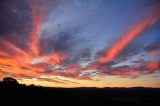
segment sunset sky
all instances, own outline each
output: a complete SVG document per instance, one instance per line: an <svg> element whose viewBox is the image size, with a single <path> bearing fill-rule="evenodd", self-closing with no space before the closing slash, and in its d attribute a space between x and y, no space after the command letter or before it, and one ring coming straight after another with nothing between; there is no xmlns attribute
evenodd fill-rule
<svg viewBox="0 0 160 106"><path fill-rule="evenodd" d="M160 4L159 0L1 0L0 3L0 81L5 77L12 77L17 79L20 83L54 87L133 87L137 86L150 87L160 87Z"/></svg>

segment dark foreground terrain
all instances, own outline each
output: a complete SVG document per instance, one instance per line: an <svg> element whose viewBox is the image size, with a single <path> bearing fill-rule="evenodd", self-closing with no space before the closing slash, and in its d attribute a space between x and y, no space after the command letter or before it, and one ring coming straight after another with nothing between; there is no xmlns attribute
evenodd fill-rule
<svg viewBox="0 0 160 106"><path fill-rule="evenodd" d="M31 85L32 86L27 86L23 85L13 82L12 81L8 83L7 81L1 81L0 86L0 106L4 103L5 105L2 106L8 105L16 105L18 104L23 106L26 105L30 106L35 105L54 106L59 105L57 106L63 105L67 105L65 106L72 105L76 105L74 106L81 105L94 105L101 106L102 104L111 105L128 105L126 106L135 105L133 106L142 105L148 105L155 106L153 105L159 106L160 102L160 89L152 88L144 88L140 87L132 88L57 88L39 87Z"/></svg>

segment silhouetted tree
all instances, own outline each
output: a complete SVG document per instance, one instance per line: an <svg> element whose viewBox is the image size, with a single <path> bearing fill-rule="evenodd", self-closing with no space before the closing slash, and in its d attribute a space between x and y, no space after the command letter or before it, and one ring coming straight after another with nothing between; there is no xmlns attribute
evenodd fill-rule
<svg viewBox="0 0 160 106"><path fill-rule="evenodd" d="M19 84L17 80L11 77L7 77L3 79L3 83L7 85L15 85Z"/></svg>
<svg viewBox="0 0 160 106"><path fill-rule="evenodd" d="M35 87L35 85L33 84L31 84L30 87Z"/></svg>

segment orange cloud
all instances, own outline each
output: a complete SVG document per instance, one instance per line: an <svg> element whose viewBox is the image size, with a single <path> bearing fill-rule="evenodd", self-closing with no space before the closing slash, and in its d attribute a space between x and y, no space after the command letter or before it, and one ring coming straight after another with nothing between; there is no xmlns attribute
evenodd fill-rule
<svg viewBox="0 0 160 106"><path fill-rule="evenodd" d="M32 15L32 24L34 29L31 34L31 44L30 48L34 56L39 56L40 52L39 47L40 33L42 25L44 19L45 9L47 7L44 7L44 3L35 3L33 0L30 4Z"/></svg>

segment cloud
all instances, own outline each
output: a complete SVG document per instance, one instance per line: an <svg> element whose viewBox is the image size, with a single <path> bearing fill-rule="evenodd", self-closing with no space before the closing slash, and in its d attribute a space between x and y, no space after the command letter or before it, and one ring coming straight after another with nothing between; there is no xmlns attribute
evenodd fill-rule
<svg viewBox="0 0 160 106"><path fill-rule="evenodd" d="M104 33L106 31L102 31L107 27L105 26L103 20L108 16L103 16L103 11L97 14L100 14L94 17L95 10L108 8L100 7L103 1L99 0L84 1L76 0L67 2L63 0L34 0L36 1L28 0L14 0L14 2L3 1L0 5L0 74L0 78L7 76L12 76L21 79L29 79L36 78L36 80L44 81L67 84L77 84L77 82L73 82L70 80L64 80L66 79L48 77L49 75L54 76L59 76L67 78L82 80L92 80L93 77L98 76L104 77L105 76L115 76L127 78L136 78L143 75L147 74L151 74L159 70L160 65L158 59L156 60L152 58L152 60L148 59L141 59L141 62L136 57L133 62L131 58L137 55L142 52L147 52L147 53L159 51L159 41L151 43L144 47L132 41L134 40L149 28L156 24L157 21L159 21L159 13L157 16L157 12L152 13L146 18L137 24L129 30L114 43L111 43L110 40L105 40L103 36L108 36L112 38L112 34ZM100 53L101 48L103 48L107 41L106 49ZM111 30L113 28L113 32L117 31L119 33L116 29L114 29L115 26L111 26ZM129 61L135 64L128 65ZM124 62L126 62L125 64L117 65ZM107 45L111 45L109 49ZM39 77L44 75L46 77ZM102 21L98 19L102 19Z"/></svg>
<svg viewBox="0 0 160 106"><path fill-rule="evenodd" d="M146 61L142 60L140 61L134 62L137 63L131 66L126 65L118 66L111 67L117 63L110 62L112 63L98 63L98 64L96 63L89 66L88 69L93 70L98 70L97 77L98 75L105 76L114 76L126 78L137 78L146 74L151 74L157 72L157 71L160 72L160 62L158 61Z"/></svg>
<svg viewBox="0 0 160 106"><path fill-rule="evenodd" d="M153 56L158 55L156 54L160 53L160 44L159 46L160 42L159 40L157 41L155 41L151 43L146 46L145 46L143 50L147 52L149 54L147 55Z"/></svg>
<svg viewBox="0 0 160 106"><path fill-rule="evenodd" d="M71 29L73 30L64 31L66 32L61 31L56 34L51 36L47 39L48 38L44 39L46 38L43 39L42 37L42 43L43 41L43 40L47 41L48 46L48 50L65 52L65 51L70 50L79 43L75 36L77 32L76 29ZM50 34L52 34L51 32Z"/></svg>
<svg viewBox="0 0 160 106"><path fill-rule="evenodd" d="M44 81L57 83L67 84L69 84L65 82L52 79L42 78L37 78L38 81Z"/></svg>
<svg viewBox="0 0 160 106"><path fill-rule="evenodd" d="M147 62L141 62L138 64L134 66L130 67L126 66L127 67L117 67L112 70L119 72L121 72L119 74L125 77L134 77L132 78L136 77L134 78L145 75L146 74L151 74L157 71L160 71L160 67L158 66L160 66L160 62L156 61L149 61ZM115 74L113 73L112 73L113 75Z"/></svg>
<svg viewBox="0 0 160 106"><path fill-rule="evenodd" d="M82 74L79 74L79 77L82 78L86 78L91 80L91 77L97 76L100 72L97 70L85 70L80 73Z"/></svg>
<svg viewBox="0 0 160 106"><path fill-rule="evenodd" d="M126 47L127 45L140 35L150 27L154 25L154 23L155 25L158 20L159 22L159 17L160 17L158 13L155 14L151 13L150 13L149 17L148 17L136 25L131 29L126 34L121 37L121 39L112 45L109 50L106 50L104 55L100 56L98 61L101 63L103 63L111 61L117 57Z"/></svg>
<svg viewBox="0 0 160 106"><path fill-rule="evenodd" d="M77 82L71 81L71 79L70 78L66 78L59 76L43 75L38 77L37 76L37 80L47 81L52 82L60 83L69 84L80 84Z"/></svg>
<svg viewBox="0 0 160 106"><path fill-rule="evenodd" d="M153 70L160 70L160 62L158 61L151 61L150 63L149 61L147 65L148 69L155 71Z"/></svg>
<svg viewBox="0 0 160 106"><path fill-rule="evenodd" d="M5 34L9 35L11 34L19 38L21 38L20 34L21 35L24 35L24 33L27 34L31 31L31 23L30 19L31 20L30 16L29 9L26 2L24 1L19 0L15 0L10 2L9 1L5 1L1 2L0 11L1 12L0 17L0 24L1 22L0 28L1 36L6 37L1 34L7 35Z"/></svg>

